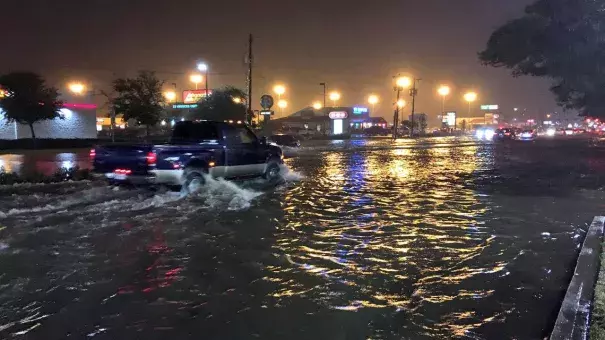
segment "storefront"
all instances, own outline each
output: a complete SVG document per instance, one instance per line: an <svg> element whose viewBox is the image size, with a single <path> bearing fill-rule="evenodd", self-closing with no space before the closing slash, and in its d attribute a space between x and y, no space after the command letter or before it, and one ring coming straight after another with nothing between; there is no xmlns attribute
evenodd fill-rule
<svg viewBox="0 0 605 340"><path fill-rule="evenodd" d="M65 103L60 112L62 119L44 120L34 124L34 130L37 138L53 138L76 139L92 139L97 138L97 126L96 115L97 105L93 104L75 103ZM14 123L7 123L0 110L0 139L23 139L32 137L29 125Z"/></svg>

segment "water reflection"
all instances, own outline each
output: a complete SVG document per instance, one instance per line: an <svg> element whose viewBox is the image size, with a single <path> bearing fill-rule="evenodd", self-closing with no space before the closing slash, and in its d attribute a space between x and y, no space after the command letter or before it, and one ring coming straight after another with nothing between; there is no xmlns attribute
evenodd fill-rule
<svg viewBox="0 0 605 340"><path fill-rule="evenodd" d="M77 167L81 169L89 169L91 165L87 150L75 152L57 152L46 150L27 151L21 154L0 154L0 168L7 172L13 172L21 174L34 173L41 173L45 175L50 175L63 168L68 170Z"/></svg>
<svg viewBox="0 0 605 340"><path fill-rule="evenodd" d="M490 288L469 287L469 281L503 273L506 262L474 261L490 248L495 238L480 230L489 203L459 179L489 165L489 159L480 154L476 145L462 149L451 148L395 149L383 152L352 151L323 153L317 176L318 185L285 194L286 228L277 241L276 252L285 253L291 266L269 268L272 275L269 279L281 286L273 296L279 300L293 296L303 296L331 309L357 311L387 308L406 315L414 332L446 335L463 334L481 324L498 319L496 313L480 322L468 315L433 315L433 322L427 325L426 320L437 304L446 310L460 304L475 304L494 293ZM473 320L477 323L468 323L463 320Z"/></svg>

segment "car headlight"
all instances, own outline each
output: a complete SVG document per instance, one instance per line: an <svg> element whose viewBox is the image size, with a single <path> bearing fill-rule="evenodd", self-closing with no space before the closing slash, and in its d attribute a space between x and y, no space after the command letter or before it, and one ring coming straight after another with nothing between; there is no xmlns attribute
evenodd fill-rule
<svg viewBox="0 0 605 340"><path fill-rule="evenodd" d="M482 139L484 137L485 133L485 131L481 130L477 130L475 135L477 135L475 136L479 139Z"/></svg>

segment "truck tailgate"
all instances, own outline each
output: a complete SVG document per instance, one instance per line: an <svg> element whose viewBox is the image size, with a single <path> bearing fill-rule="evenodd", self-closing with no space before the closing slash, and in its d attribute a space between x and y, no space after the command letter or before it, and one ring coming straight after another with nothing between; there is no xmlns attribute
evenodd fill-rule
<svg viewBox="0 0 605 340"><path fill-rule="evenodd" d="M100 146L95 148L93 166L94 172L101 173L109 173L113 172L117 169L126 169L131 170L133 175L137 174L144 175L149 171L148 158L153 149L153 145L140 144L136 145L132 144L119 144L117 145L110 145Z"/></svg>

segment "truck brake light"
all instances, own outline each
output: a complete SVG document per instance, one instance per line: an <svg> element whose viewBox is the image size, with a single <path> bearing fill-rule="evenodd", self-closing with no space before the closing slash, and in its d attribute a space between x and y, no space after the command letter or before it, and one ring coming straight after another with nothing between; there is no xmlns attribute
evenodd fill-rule
<svg viewBox="0 0 605 340"><path fill-rule="evenodd" d="M155 165L157 160L157 154L153 152L149 152L146 156L146 160L148 165Z"/></svg>
<svg viewBox="0 0 605 340"><path fill-rule="evenodd" d="M96 151L95 149L91 149L89 153L89 157L92 159L94 159L96 156Z"/></svg>

